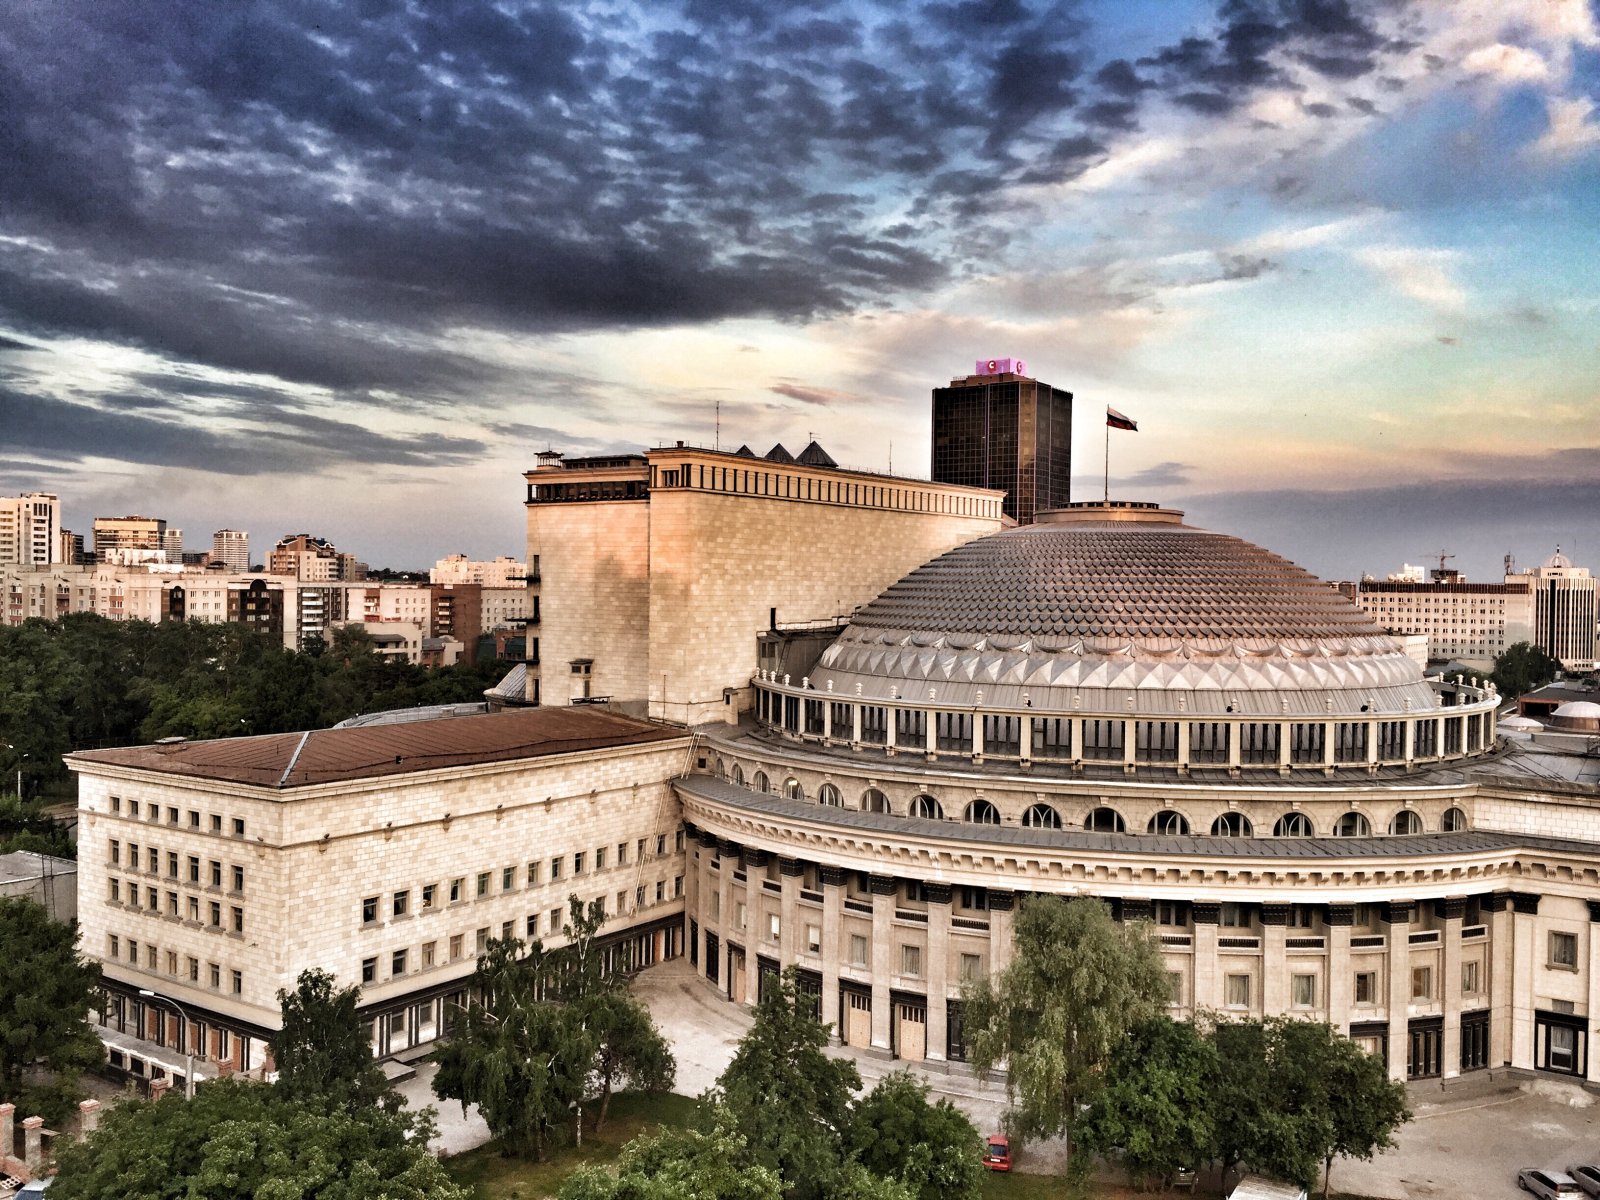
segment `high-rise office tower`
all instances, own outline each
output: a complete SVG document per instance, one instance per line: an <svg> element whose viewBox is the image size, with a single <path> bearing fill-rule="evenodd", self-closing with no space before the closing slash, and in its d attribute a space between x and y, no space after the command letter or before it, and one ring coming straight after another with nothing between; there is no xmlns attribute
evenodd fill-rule
<svg viewBox="0 0 1600 1200"><path fill-rule="evenodd" d="M214 531L212 556L213 561L223 563L230 571L246 572L249 568L248 532L227 529Z"/></svg>
<svg viewBox="0 0 1600 1200"><path fill-rule="evenodd" d="M1005 490L1004 512L1022 524L1031 524L1037 512L1067 505L1070 485L1072 394L1029 377L1022 359L979 359L973 374L932 390L932 479L937 482Z"/></svg>

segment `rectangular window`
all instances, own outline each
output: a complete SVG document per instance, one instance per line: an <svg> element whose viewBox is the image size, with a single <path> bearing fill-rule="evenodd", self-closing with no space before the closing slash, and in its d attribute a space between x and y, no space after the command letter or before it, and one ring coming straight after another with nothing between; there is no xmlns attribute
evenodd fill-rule
<svg viewBox="0 0 1600 1200"><path fill-rule="evenodd" d="M112 865L120 865L121 859L121 844L119 840L115 839L111 839L109 844L110 846L110 861Z"/></svg>
<svg viewBox="0 0 1600 1200"><path fill-rule="evenodd" d="M1183 978L1181 973L1176 971L1167 971L1168 989L1168 1005L1177 1006L1182 1004L1183 991L1182 986Z"/></svg>
<svg viewBox="0 0 1600 1200"><path fill-rule="evenodd" d="M436 943L431 941L421 945L420 956L420 965L423 969L430 968L435 965L435 959Z"/></svg>
<svg viewBox="0 0 1600 1200"><path fill-rule="evenodd" d="M1248 1008L1250 1004L1250 976L1246 974L1227 974L1225 978L1225 1004L1231 1008Z"/></svg>
<svg viewBox="0 0 1600 1200"><path fill-rule="evenodd" d="M665 880L655 882L655 899L656 903L662 903L665 899Z"/></svg>
<svg viewBox="0 0 1600 1200"><path fill-rule="evenodd" d="M189 856L187 861L188 863L188 878L190 883L197 885L200 883L200 859L196 856Z"/></svg>
<svg viewBox="0 0 1600 1200"><path fill-rule="evenodd" d="M449 942L449 956L451 961L456 961L462 958L463 952L463 935L459 934L455 934L450 937Z"/></svg>
<svg viewBox="0 0 1600 1200"><path fill-rule="evenodd" d="M747 908L746 903L742 902L736 902L735 913L735 928L742 930L746 928Z"/></svg>
<svg viewBox="0 0 1600 1200"><path fill-rule="evenodd" d="M656 856L663 856L666 852L666 834L657 834L655 849Z"/></svg>
<svg viewBox="0 0 1600 1200"><path fill-rule="evenodd" d="M221 834L222 830L222 817L218 814L210 814L210 829L213 834Z"/></svg>
<svg viewBox="0 0 1600 1200"><path fill-rule="evenodd" d="M503 891L513 891L515 887L516 867L504 867L502 871L501 886Z"/></svg>
<svg viewBox="0 0 1600 1200"><path fill-rule="evenodd" d="M962 982L968 982L975 981L980 978L982 968L980 954L962 953L959 960L959 977Z"/></svg>
<svg viewBox="0 0 1600 1200"><path fill-rule="evenodd" d="M139 885L135 882L129 881L128 886L128 898L131 905L137 907L139 903Z"/></svg>
<svg viewBox="0 0 1600 1200"><path fill-rule="evenodd" d="M180 914L179 903L179 894L175 891L169 891L167 894L167 902L168 914L176 919Z"/></svg>
<svg viewBox="0 0 1600 1200"><path fill-rule="evenodd" d="M237 995L242 995L242 972L236 969L231 971L231 986L232 994Z"/></svg>
<svg viewBox="0 0 1600 1200"><path fill-rule="evenodd" d="M377 957L368 957L362 960L361 977L363 984L372 984L376 981Z"/></svg>
<svg viewBox="0 0 1600 1200"><path fill-rule="evenodd" d="M241 934L244 932L244 913L242 908L236 906L231 908L231 919L233 932Z"/></svg>
<svg viewBox="0 0 1600 1200"><path fill-rule="evenodd" d="M820 926L808 924L805 929L807 953L816 954L821 952L821 933Z"/></svg>
<svg viewBox="0 0 1600 1200"><path fill-rule="evenodd" d="M550 878L552 882L557 881L562 878L563 856L556 856L551 859L550 874Z"/></svg>
<svg viewBox="0 0 1600 1200"><path fill-rule="evenodd" d="M245 821L241 818L232 818L232 830L233 836L241 838L245 836Z"/></svg>
<svg viewBox="0 0 1600 1200"><path fill-rule="evenodd" d="M129 800L129 816L136 819L140 814L140 802L136 799Z"/></svg>
<svg viewBox="0 0 1600 1200"><path fill-rule="evenodd" d="M1480 989L1480 965L1476 960L1462 963L1462 982L1461 986L1463 995L1477 995Z"/></svg>
<svg viewBox="0 0 1600 1200"><path fill-rule="evenodd" d="M1355 978L1355 1003L1365 1005L1371 1005L1376 1003L1377 993L1377 972L1366 971L1356 973Z"/></svg>
<svg viewBox="0 0 1600 1200"><path fill-rule="evenodd" d="M397 919L408 915L409 907L409 890L402 890L392 893L392 915Z"/></svg>
<svg viewBox="0 0 1600 1200"><path fill-rule="evenodd" d="M191 956L187 958L188 976L191 982L198 983L200 975L200 961L196 958Z"/></svg>
<svg viewBox="0 0 1600 1200"><path fill-rule="evenodd" d="M209 906L210 916L210 925L213 927L221 927L222 922L221 917L221 906L219 902L212 901Z"/></svg>
<svg viewBox="0 0 1600 1200"><path fill-rule="evenodd" d="M682 875L674 876L673 887L673 892L674 898L682 897L684 888L684 878Z"/></svg>
<svg viewBox="0 0 1600 1200"><path fill-rule="evenodd" d="M190 828L198 830L201 824L199 811L190 809L188 815Z"/></svg>
<svg viewBox="0 0 1600 1200"><path fill-rule="evenodd" d="M1156 922L1159 926L1187 927L1187 913L1182 903L1169 901L1158 901L1155 906Z"/></svg>
<svg viewBox="0 0 1600 1200"><path fill-rule="evenodd" d="M193 922L198 923L200 919L199 901L197 897L190 896L188 899L188 919Z"/></svg>
<svg viewBox="0 0 1600 1200"><path fill-rule="evenodd" d="M627 857L627 842L619 842L616 847L616 860L619 867L626 865Z"/></svg>
<svg viewBox="0 0 1600 1200"><path fill-rule="evenodd" d="M1549 935L1549 966L1556 968L1577 970L1577 937L1574 933L1551 931Z"/></svg>
<svg viewBox="0 0 1600 1200"><path fill-rule="evenodd" d="M559 934L562 926L562 910L559 908L552 908L549 913L549 932L553 935Z"/></svg>
<svg viewBox="0 0 1600 1200"><path fill-rule="evenodd" d="M213 963L208 964L209 972L209 983L211 988L220 990L221 984L221 969L219 964ZM376 961L374 958L374 971Z"/></svg>
<svg viewBox="0 0 1600 1200"><path fill-rule="evenodd" d="M245 872L243 867L238 865L233 865L231 869L232 877L232 890L237 893L242 893L244 889Z"/></svg>
<svg viewBox="0 0 1600 1200"><path fill-rule="evenodd" d="M526 917L525 924L525 937L530 942L538 937L538 927L539 919L538 914L530 914Z"/></svg>
<svg viewBox="0 0 1600 1200"><path fill-rule="evenodd" d="M400 949L392 952L391 971L391 976L400 976L405 974L407 969L407 949Z"/></svg>
<svg viewBox="0 0 1600 1200"><path fill-rule="evenodd" d="M120 958L120 940L117 934L109 934L107 939L108 957L114 960Z"/></svg>
<svg viewBox="0 0 1600 1200"><path fill-rule="evenodd" d="M586 857L585 853L580 851L573 854L573 873L575 876L584 874Z"/></svg>
<svg viewBox="0 0 1600 1200"><path fill-rule="evenodd" d="M376 895L362 899L361 905L361 919L363 925L369 925L377 922L379 899Z"/></svg>
<svg viewBox="0 0 1600 1200"><path fill-rule="evenodd" d="M1223 927L1234 928L1251 928L1251 920L1248 906L1244 904L1224 902L1221 906L1220 922Z"/></svg>
<svg viewBox="0 0 1600 1200"><path fill-rule="evenodd" d="M487 896L489 892L490 880L490 872L480 872L476 877L476 896L480 898Z"/></svg>
<svg viewBox="0 0 1600 1200"><path fill-rule="evenodd" d="M778 914L768 913L768 920L767 937L769 941L775 942L780 940L781 926L781 919Z"/></svg>
<svg viewBox="0 0 1600 1200"><path fill-rule="evenodd" d="M616 893L614 914L620 915L624 913L626 909L626 890L620 890Z"/></svg>
<svg viewBox="0 0 1600 1200"><path fill-rule="evenodd" d="M849 961L852 966L862 967L866 966L869 949L867 936L859 934L850 934L850 954Z"/></svg>
<svg viewBox="0 0 1600 1200"><path fill-rule="evenodd" d="M540 878L540 863L537 861L532 861L527 864L526 882L528 887L533 887L539 884Z"/></svg>
<svg viewBox="0 0 1600 1200"><path fill-rule="evenodd" d="M922 968L922 954L920 946L904 944L901 947L901 975L909 977L920 977Z"/></svg>
<svg viewBox="0 0 1600 1200"><path fill-rule="evenodd" d="M1291 1001L1293 1006L1297 1008L1313 1008L1316 1004L1316 977L1312 974L1296 974L1291 976Z"/></svg>
<svg viewBox="0 0 1600 1200"><path fill-rule="evenodd" d="M167 824L176 826L179 822L179 812L177 808L168 806L167 811Z"/></svg>
<svg viewBox="0 0 1600 1200"><path fill-rule="evenodd" d="M121 799L117 796L111 796L110 799L112 814L120 813L121 809Z"/></svg>
<svg viewBox="0 0 1600 1200"><path fill-rule="evenodd" d="M1412 968L1412 981L1411 998L1416 1001L1427 1001L1433 999L1433 974L1431 966L1418 966Z"/></svg>
<svg viewBox="0 0 1600 1200"><path fill-rule="evenodd" d="M605 847L599 847L594 852L594 866L596 871L603 871L606 867L606 859L607 851Z"/></svg>
<svg viewBox="0 0 1600 1200"><path fill-rule="evenodd" d="M222 886L223 876L221 861L211 860L209 864L210 868L210 881L212 887L219 888Z"/></svg>
<svg viewBox="0 0 1600 1200"><path fill-rule="evenodd" d="M175 879L179 877L179 855L175 852L169 851L167 854L167 872L169 877Z"/></svg>
<svg viewBox="0 0 1600 1200"><path fill-rule="evenodd" d="M485 952L490 935L490 931L489 927L480 927L475 934L475 953L480 955Z"/></svg>
<svg viewBox="0 0 1600 1200"><path fill-rule="evenodd" d="M458 877L450 881L449 890L449 903L456 903L462 901L465 897L465 877Z"/></svg>
<svg viewBox="0 0 1600 1200"><path fill-rule="evenodd" d="M120 893L120 881L114 878L109 881L109 893L110 901L114 903L120 903L121 898Z"/></svg>
<svg viewBox="0 0 1600 1200"><path fill-rule="evenodd" d="M508 941L514 937L514 921L506 921L502 923L500 935L501 939Z"/></svg>
<svg viewBox="0 0 1600 1200"><path fill-rule="evenodd" d="M147 907L150 912L154 912L158 911L159 903L159 893L154 886L147 888Z"/></svg>
<svg viewBox="0 0 1600 1200"><path fill-rule="evenodd" d="M159 873L159 851L154 847L148 848L148 869L151 874Z"/></svg>

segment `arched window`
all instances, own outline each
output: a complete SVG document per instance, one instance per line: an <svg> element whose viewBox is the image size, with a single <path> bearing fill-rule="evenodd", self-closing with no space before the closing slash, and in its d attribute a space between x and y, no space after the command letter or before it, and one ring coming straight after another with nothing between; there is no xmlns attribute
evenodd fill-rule
<svg viewBox="0 0 1600 1200"><path fill-rule="evenodd" d="M971 802L967 807L964 819L969 823L996 825L1001 823L1000 815L993 803L984 799L978 799Z"/></svg>
<svg viewBox="0 0 1600 1200"><path fill-rule="evenodd" d="M942 805L933 797L925 794L919 794L912 800L910 808L910 816L939 820L943 819Z"/></svg>
<svg viewBox="0 0 1600 1200"><path fill-rule="evenodd" d="M793 800L804 800L805 796L803 788L799 781L793 777L789 777L784 781L782 793L785 798Z"/></svg>
<svg viewBox="0 0 1600 1200"><path fill-rule="evenodd" d="M892 811L886 796L882 791L876 788L868 788L861 796L861 811L888 814Z"/></svg>
<svg viewBox="0 0 1600 1200"><path fill-rule="evenodd" d="M1100 807L1090 811L1085 819L1084 828L1089 831L1123 833L1126 829L1124 819L1117 811L1108 807Z"/></svg>
<svg viewBox="0 0 1600 1200"><path fill-rule="evenodd" d="M1028 808L1023 814L1022 823L1024 827L1058 829L1062 828L1062 820L1058 811L1050 805L1042 803L1036 803Z"/></svg>
<svg viewBox="0 0 1600 1200"><path fill-rule="evenodd" d="M724 761L720 755L715 759L715 771L718 778L728 778Z"/></svg>
<svg viewBox="0 0 1600 1200"><path fill-rule="evenodd" d="M1249 837L1253 835L1252 823L1244 814L1237 812L1226 812L1216 818L1211 827L1211 836L1226 837Z"/></svg>
<svg viewBox="0 0 1600 1200"><path fill-rule="evenodd" d="M1147 831L1152 834L1187 835L1190 831L1189 821L1181 812L1164 809L1153 815L1148 824Z"/></svg>
<svg viewBox="0 0 1600 1200"><path fill-rule="evenodd" d="M767 776L764 771L757 770L751 780L751 789L760 793L765 793L769 791L769 781Z"/></svg>
<svg viewBox="0 0 1600 1200"><path fill-rule="evenodd" d="M735 785L741 786L745 786L745 777L741 766L736 763L733 767L731 772L730 779Z"/></svg>
<svg viewBox="0 0 1600 1200"><path fill-rule="evenodd" d="M842 796L840 790L834 785L830 783L824 783L819 786L817 797L820 804L828 806L842 807Z"/></svg>
<svg viewBox="0 0 1600 1200"><path fill-rule="evenodd" d="M1333 827L1334 837L1366 837L1371 835L1371 827L1370 822L1366 816L1358 812L1351 811L1340 817Z"/></svg>
<svg viewBox="0 0 1600 1200"><path fill-rule="evenodd" d="M1463 810L1458 807L1451 807L1444 812L1440 826L1441 832L1453 833L1465 831L1468 827L1466 815Z"/></svg>
<svg viewBox="0 0 1600 1200"><path fill-rule="evenodd" d="M1277 837L1313 837L1313 828L1309 819L1304 813L1291 812L1285 814L1278 819L1274 826L1273 835Z"/></svg>
<svg viewBox="0 0 1600 1200"><path fill-rule="evenodd" d="M1408 835L1421 833L1423 829L1421 816L1412 810L1404 809L1396 813L1390 824L1389 831L1392 835Z"/></svg>

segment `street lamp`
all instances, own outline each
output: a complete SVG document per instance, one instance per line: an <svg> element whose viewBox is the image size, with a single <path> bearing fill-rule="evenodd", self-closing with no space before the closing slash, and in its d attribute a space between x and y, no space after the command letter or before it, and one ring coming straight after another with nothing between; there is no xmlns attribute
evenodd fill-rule
<svg viewBox="0 0 1600 1200"><path fill-rule="evenodd" d="M183 1034L186 1056L185 1099L192 1099L194 1092L194 1065L195 1061L187 1018L178 1003L149 989L140 988L138 992L140 996L159 1003L170 1005L178 1017Z"/></svg>

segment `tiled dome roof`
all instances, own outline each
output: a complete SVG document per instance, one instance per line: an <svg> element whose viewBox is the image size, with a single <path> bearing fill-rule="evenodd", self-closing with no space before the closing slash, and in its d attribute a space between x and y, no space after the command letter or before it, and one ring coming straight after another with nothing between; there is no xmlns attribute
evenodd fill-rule
<svg viewBox="0 0 1600 1200"><path fill-rule="evenodd" d="M1178 512L1147 507L1084 507L1044 514L1041 523L995 533L957 548L913 571L860 610L820 661L812 682L851 694L912 697L933 689L940 704L984 703L993 705L1028 704L1036 708L1190 712L1327 713L1433 708L1437 701L1412 660L1351 601L1291 562L1246 541L1184 525Z"/></svg>

